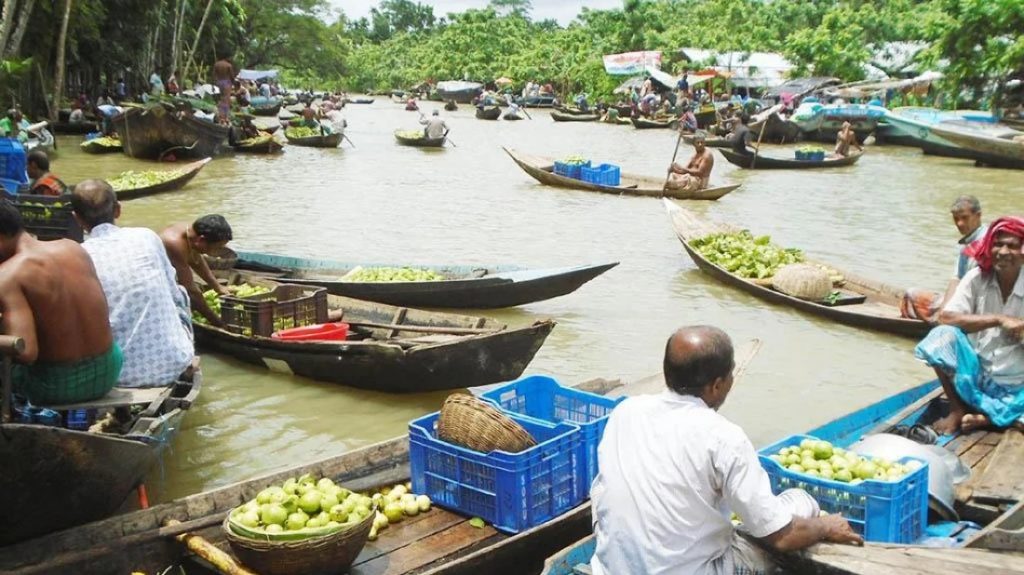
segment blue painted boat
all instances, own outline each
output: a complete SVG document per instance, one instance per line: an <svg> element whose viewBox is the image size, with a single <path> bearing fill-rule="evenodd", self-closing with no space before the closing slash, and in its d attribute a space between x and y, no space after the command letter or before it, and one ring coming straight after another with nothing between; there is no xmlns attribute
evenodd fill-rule
<svg viewBox="0 0 1024 575"><path fill-rule="evenodd" d="M958 493L957 509L961 516L987 526L967 539L961 547L938 549L932 546L867 543L864 547L820 544L800 553L781 554L776 557L786 574L820 574L869 575L894 573L923 574L927 573L1024 574L1024 555L1009 556L995 551L1024 551L1024 534L1020 529L1024 522L1024 502L992 500L991 494L979 493L980 485L976 483L972 492ZM838 446L848 447L866 435L887 432L895 426L928 423L943 415L947 408L938 381L931 381L898 393L807 431L807 435L827 440ZM1004 462L1019 467L1020 458L997 459L995 452L1004 432L983 430L970 433L939 437L938 444L959 455L961 460L975 469L975 473L988 472ZM595 549L595 540L592 534L547 559L542 575L569 575L590 574L589 564ZM1016 458L1023 457L1024 453L1015 453Z"/></svg>
<svg viewBox="0 0 1024 575"><path fill-rule="evenodd" d="M857 134L858 140L862 141L875 130L878 123L886 114L887 110L883 107L870 104L822 104L818 102L805 100L794 112L791 119L801 130L805 138L822 141L833 142L843 123L850 122L852 130Z"/></svg>
<svg viewBox="0 0 1024 575"><path fill-rule="evenodd" d="M236 269L266 273L294 284L313 285L327 288L330 294L406 307L462 309L482 309L512 307L549 299L571 293L587 282L616 266L619 262L547 269L524 269L512 266L442 266L416 265L415 268L431 270L445 277L445 280L397 282L364 282L342 281L343 276L358 267L403 267L407 265L361 263L357 264L244 251L238 253Z"/></svg>
<svg viewBox="0 0 1024 575"><path fill-rule="evenodd" d="M935 126L952 127L958 130L998 138L1005 138L1020 134L1015 130L997 122L996 118L987 112L972 110L951 111L920 107L902 107L890 111L886 116L883 124L886 128L883 137L885 142L922 148L925 154L973 160L998 165L1001 158L992 156L982 151L969 149L949 140L931 129Z"/></svg>

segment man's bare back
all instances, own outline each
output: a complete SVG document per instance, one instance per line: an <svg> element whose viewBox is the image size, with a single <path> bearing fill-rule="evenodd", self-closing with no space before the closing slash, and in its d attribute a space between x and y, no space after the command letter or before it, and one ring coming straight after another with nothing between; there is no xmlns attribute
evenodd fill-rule
<svg viewBox="0 0 1024 575"><path fill-rule="evenodd" d="M222 59L214 63L213 70L214 78L215 82L224 80L231 82L235 75L233 66L230 61Z"/></svg>
<svg viewBox="0 0 1024 575"><path fill-rule="evenodd" d="M67 363L104 354L112 347L113 339L109 323L107 303L91 259L81 246L70 240L42 242L24 233L19 236L14 254L0 265L0 303L3 309L2 321L4 333L25 338L26 348L18 359L25 362Z"/></svg>

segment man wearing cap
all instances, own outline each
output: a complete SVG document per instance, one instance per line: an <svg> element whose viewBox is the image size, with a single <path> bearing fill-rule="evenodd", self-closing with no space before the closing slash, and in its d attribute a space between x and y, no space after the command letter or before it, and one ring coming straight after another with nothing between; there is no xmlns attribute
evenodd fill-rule
<svg viewBox="0 0 1024 575"><path fill-rule="evenodd" d="M705 133L699 132L693 136L693 143L695 152L685 167L673 162L669 169L669 179L665 188L692 192L707 188L714 163L714 157L705 145Z"/></svg>
<svg viewBox="0 0 1024 575"><path fill-rule="evenodd" d="M933 425L937 433L951 433L993 425L997 427L1024 426L1024 268L1024 218L1008 216L993 221L982 239L972 243L966 253L978 262L963 278L939 315L940 324L915 348L915 355L934 369L950 402L950 414Z"/></svg>
<svg viewBox="0 0 1024 575"><path fill-rule="evenodd" d="M447 126L443 119L441 119L438 110L434 109L430 118L421 117L420 124L425 125L424 132L427 139L436 139L444 137L448 130Z"/></svg>

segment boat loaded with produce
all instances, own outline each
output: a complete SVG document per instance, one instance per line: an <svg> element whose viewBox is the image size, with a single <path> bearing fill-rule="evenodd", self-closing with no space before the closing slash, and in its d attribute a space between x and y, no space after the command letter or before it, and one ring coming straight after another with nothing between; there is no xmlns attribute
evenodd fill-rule
<svg viewBox="0 0 1024 575"><path fill-rule="evenodd" d="M128 200L181 189L186 185L210 162L212 158L208 158L186 164L174 169L138 171L132 170L122 172L106 180L112 186L119 200Z"/></svg>

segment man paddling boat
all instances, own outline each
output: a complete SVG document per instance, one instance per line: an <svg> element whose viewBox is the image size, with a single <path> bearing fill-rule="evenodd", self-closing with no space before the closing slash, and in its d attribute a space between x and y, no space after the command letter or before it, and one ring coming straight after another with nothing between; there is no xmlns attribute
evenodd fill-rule
<svg viewBox="0 0 1024 575"><path fill-rule="evenodd" d="M969 271L959 283L954 294L939 315L940 326L934 329L916 348L915 355L934 369L950 402L950 414L933 425L938 433L950 433L989 425L1024 427L1024 267L1024 217L1002 217L993 222L982 239L972 244L966 253L977 261L977 267Z"/></svg>
<svg viewBox="0 0 1024 575"><path fill-rule="evenodd" d="M421 116L419 123L425 126L424 131L425 137L429 139L436 139L444 137L448 130L447 126L443 119L441 118L437 109L434 109L430 119Z"/></svg>
<svg viewBox="0 0 1024 575"><path fill-rule="evenodd" d="M775 569L766 553L739 535L729 516L733 512L743 519L742 531L779 551L800 550L821 541L861 544L862 540L841 515L818 516L820 507L805 491L793 489L773 496L768 476L759 463L757 454L743 430L717 413L733 387L734 354L730 338L719 329L707 326L682 327L667 342L663 370L668 389L661 394L629 397L612 412L598 449L599 472L591 490L597 547L590 565L596 575L643 573L650 575L687 574L731 575L735 573L771 573Z"/></svg>
<svg viewBox="0 0 1024 575"><path fill-rule="evenodd" d="M705 145L705 134L697 133L693 138L694 154L688 162L685 167L675 163L670 166L669 171L670 176L665 188L687 191L696 191L707 188L714 163L714 157Z"/></svg>

